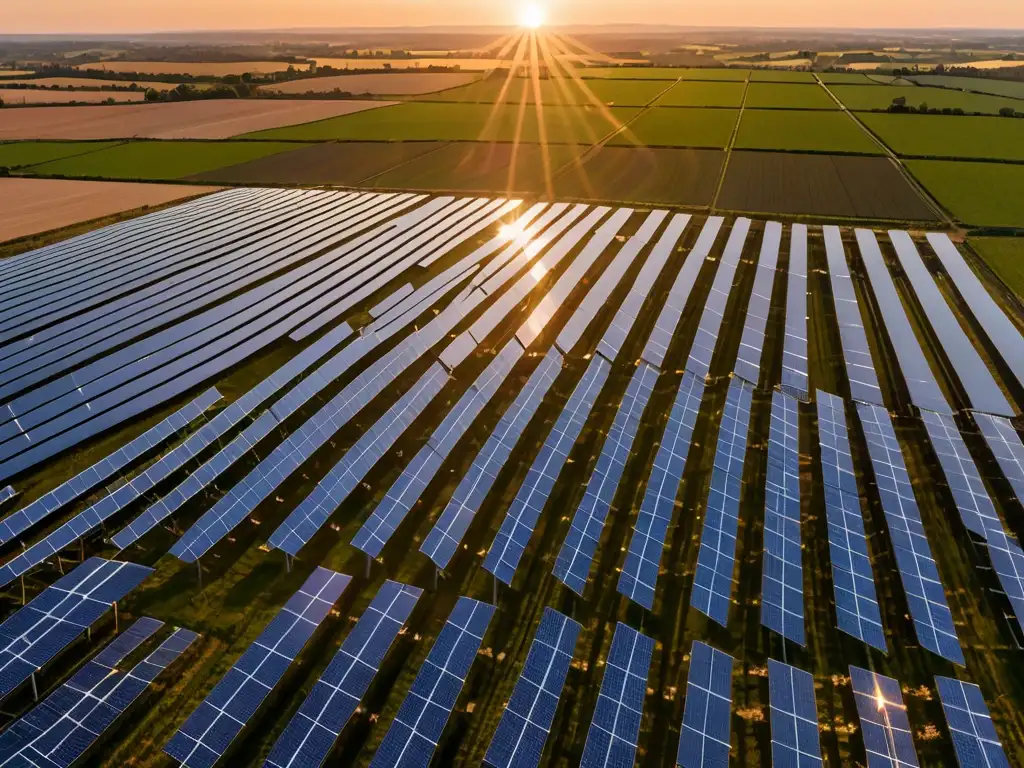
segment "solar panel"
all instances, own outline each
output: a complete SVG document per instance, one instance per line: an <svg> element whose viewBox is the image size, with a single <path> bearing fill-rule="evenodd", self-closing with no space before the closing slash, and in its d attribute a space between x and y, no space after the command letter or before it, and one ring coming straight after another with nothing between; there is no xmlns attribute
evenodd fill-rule
<svg viewBox="0 0 1024 768"><path fill-rule="evenodd" d="M643 360L656 367L661 367L670 345L674 337L692 288L715 242L724 222L722 217L708 217L702 230L680 271L667 297L641 356Z"/></svg>
<svg viewBox="0 0 1024 768"><path fill-rule="evenodd" d="M2 505L9 501L19 494L10 485L0 489L0 505ZM0 521L0 526L1 526L8 521Z"/></svg>
<svg viewBox="0 0 1024 768"><path fill-rule="evenodd" d="M733 657L695 640L692 644L683 718L676 763L683 768L718 768L728 766L731 746L731 720Z"/></svg>
<svg viewBox="0 0 1024 768"><path fill-rule="evenodd" d="M721 259L694 338L685 369L702 377L708 377L718 337L735 278L736 272L744 247L751 221L742 217L735 220Z"/></svg>
<svg viewBox="0 0 1024 768"><path fill-rule="evenodd" d="M1019 382L1024 386L1024 339L1017 327L995 301L947 235L943 233L929 233L926 238L963 299Z"/></svg>
<svg viewBox="0 0 1024 768"><path fill-rule="evenodd" d="M809 393L808 372L807 289L807 226L802 224L795 224L791 226L786 313L786 320L781 381L782 390L806 402Z"/></svg>
<svg viewBox="0 0 1024 768"><path fill-rule="evenodd" d="M765 494L764 542L761 617L761 624L801 645L805 644L799 449L799 424L798 401L776 390L773 394Z"/></svg>
<svg viewBox="0 0 1024 768"><path fill-rule="evenodd" d="M883 630L858 490L851 456L844 402L837 396L817 390L818 432L825 497L837 622L839 629L886 653L887 647Z"/></svg>
<svg viewBox="0 0 1024 768"><path fill-rule="evenodd" d="M1019 501L1024 504L1024 443L1011 422L1007 419L975 412L974 417L986 442L996 459L1006 479L1010 484Z"/></svg>
<svg viewBox="0 0 1024 768"><path fill-rule="evenodd" d="M882 405L883 401L864 327L862 315L848 266L840 230L834 226L823 227L831 283L846 368L852 395L855 400Z"/></svg>
<svg viewBox="0 0 1024 768"><path fill-rule="evenodd" d="M549 207L544 203L537 203L520 219L498 234L493 240L480 248L490 250L489 256L501 248L501 252L490 261L473 281L474 285L480 285L503 268L526 248L534 248L533 240L554 221L558 220L565 212L570 211L559 224L559 228L550 232L561 232L587 210L587 206L581 205L571 207L566 203L554 203Z"/></svg>
<svg viewBox="0 0 1024 768"><path fill-rule="evenodd" d="M963 665L964 659L935 561L932 555L900 446L888 412L881 408L858 403L858 411L870 454L876 482L900 574L919 641L926 648L950 661Z"/></svg>
<svg viewBox="0 0 1024 768"><path fill-rule="evenodd" d="M772 737L772 763L776 766L797 766L805 768L822 765L813 676L808 673L786 664L769 659L769 694Z"/></svg>
<svg viewBox="0 0 1024 768"><path fill-rule="evenodd" d="M166 753L188 768L213 766L225 753L234 739L272 691L350 582L351 577L318 567L231 668L164 747Z"/></svg>
<svg viewBox="0 0 1024 768"><path fill-rule="evenodd" d="M602 356L594 356L531 466L521 487L506 514L484 561L484 568L505 584L511 585L520 559L528 543L540 514L571 451L610 372L610 365Z"/></svg>
<svg viewBox="0 0 1024 768"><path fill-rule="evenodd" d="M44 591L0 625L0 698L6 696L51 660L150 574L154 569L133 564L93 557L84 562Z"/></svg>
<svg viewBox="0 0 1024 768"><path fill-rule="evenodd" d="M565 354L570 353L600 311L604 310L611 295L639 254L649 243L668 215L668 211L656 210L647 215L637 232L629 238L616 254L611 263L594 284L584 297L568 322L564 325L555 342L556 347Z"/></svg>
<svg viewBox="0 0 1024 768"><path fill-rule="evenodd" d="M753 287L749 302L744 328L734 369L735 375L757 386L760 376L760 364L775 278L783 229L781 224L769 221L765 226L765 230Z"/></svg>
<svg viewBox="0 0 1024 768"><path fill-rule="evenodd" d="M657 578L668 529L672 522L676 499L680 488L694 429L704 392L704 381L691 374L685 374L681 381L653 464L617 587L618 591L649 610L653 610Z"/></svg>
<svg viewBox="0 0 1024 768"><path fill-rule="evenodd" d="M975 410L1006 416L1014 416L1015 412L996 382L983 359L977 351L939 290L933 277L921 258L910 236L905 232L890 231L889 236L894 246L898 258L909 279L926 315L969 398Z"/></svg>
<svg viewBox="0 0 1024 768"><path fill-rule="evenodd" d="M399 633L423 590L389 580L385 582L314 686L312 690L274 745L266 764L272 768L304 768L321 765L327 757L340 733L357 708L392 643Z"/></svg>
<svg viewBox="0 0 1024 768"><path fill-rule="evenodd" d="M1024 552L1017 541L1002 531L990 531L987 542L990 558L1019 626L1024 630Z"/></svg>
<svg viewBox="0 0 1024 768"><path fill-rule="evenodd" d="M862 259L865 266L883 317L888 336L898 359L900 368L909 390L912 402L919 408L951 415L951 409L938 384L915 334L873 232L857 228L856 235Z"/></svg>
<svg viewBox="0 0 1024 768"><path fill-rule="evenodd" d="M556 712L558 703L573 656L581 628L580 624L549 607L545 607L525 662L484 759L485 764L494 768L535 768L539 765Z"/></svg>
<svg viewBox="0 0 1024 768"><path fill-rule="evenodd" d="M448 718L457 700L495 610L493 606L461 596L438 636L382 742L377 749L371 764L374 768L428 766Z"/></svg>
<svg viewBox="0 0 1024 768"><path fill-rule="evenodd" d="M753 390L750 384L736 378L731 381L720 429L711 484L707 503L690 605L723 626L727 625L732 593L740 497Z"/></svg>
<svg viewBox="0 0 1024 768"><path fill-rule="evenodd" d="M592 768L613 765L633 765L635 758L650 665L655 641L620 622L616 627L607 658L600 691L588 734L581 762L581 768Z"/></svg>
<svg viewBox="0 0 1024 768"><path fill-rule="evenodd" d="M560 372L563 360L555 349L551 349L531 375L527 383L505 413L475 458L472 465L460 482L451 499L426 537L420 549L440 568L446 568L469 526L527 425L538 409L543 399Z"/></svg>
<svg viewBox="0 0 1024 768"><path fill-rule="evenodd" d="M548 203L535 203L512 223L502 227L500 232L486 243L475 250L473 255L479 262L492 255L503 248L520 233L524 233L531 225L548 207ZM429 267L444 255L443 253L435 253L428 256L419 262L418 266L425 268ZM563 203L552 207L546 215L554 216L558 212L565 209L568 205ZM517 209L522 201L515 201Z"/></svg>
<svg viewBox="0 0 1024 768"><path fill-rule="evenodd" d="M850 673L867 756L868 768L915 768L919 765L908 718L898 681L851 665Z"/></svg>
<svg viewBox="0 0 1024 768"><path fill-rule="evenodd" d="M976 685L951 678L936 676L936 682L959 765L963 768L1009 768L1010 764L1003 749L980 688Z"/></svg>
<svg viewBox="0 0 1024 768"><path fill-rule="evenodd" d="M581 595L585 589L593 559L609 512L626 464L630 457L633 443L643 415L659 376L659 370L641 362L631 379L587 484L583 499L577 507L568 532L553 569L552 573L571 589Z"/></svg>

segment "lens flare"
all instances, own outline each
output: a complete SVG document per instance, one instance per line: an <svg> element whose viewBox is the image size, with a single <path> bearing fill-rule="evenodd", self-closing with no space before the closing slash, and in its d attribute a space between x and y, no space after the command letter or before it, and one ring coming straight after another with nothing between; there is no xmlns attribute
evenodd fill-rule
<svg viewBox="0 0 1024 768"><path fill-rule="evenodd" d="M520 25L526 28L535 30L540 28L544 23L546 19L546 12L544 8L537 4L527 4L520 10Z"/></svg>

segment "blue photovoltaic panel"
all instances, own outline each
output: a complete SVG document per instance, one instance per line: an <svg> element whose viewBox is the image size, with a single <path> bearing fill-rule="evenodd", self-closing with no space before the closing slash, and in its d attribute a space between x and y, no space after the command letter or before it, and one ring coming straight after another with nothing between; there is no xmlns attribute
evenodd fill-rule
<svg viewBox="0 0 1024 768"><path fill-rule="evenodd" d="M431 649L385 737L377 749L371 767L376 768L427 768L448 718L457 700L495 610L493 606L461 596Z"/></svg>
<svg viewBox="0 0 1024 768"><path fill-rule="evenodd" d="M674 516L674 509L704 392L704 381L691 374L685 374L682 379L654 461L617 588L619 593L644 606L653 611L658 572L668 530Z"/></svg>
<svg viewBox="0 0 1024 768"><path fill-rule="evenodd" d="M581 768L604 768L608 766L630 766L634 764L650 665L655 641L624 624L618 622L607 657L600 691L581 761Z"/></svg>
<svg viewBox="0 0 1024 768"><path fill-rule="evenodd" d="M0 505L1 505L14 498L17 494L13 487L9 486L0 489ZM6 520L0 522L0 528L8 521Z"/></svg>
<svg viewBox="0 0 1024 768"><path fill-rule="evenodd" d="M908 718L898 681L851 665L850 672L869 768L915 768L919 765Z"/></svg>
<svg viewBox="0 0 1024 768"><path fill-rule="evenodd" d="M735 278L736 271L741 257L751 222L745 218L736 218L721 259L694 338L686 365L686 370L700 377L708 377L720 330Z"/></svg>
<svg viewBox="0 0 1024 768"><path fill-rule="evenodd" d="M439 568L446 568L469 526L527 425L539 407L544 397L561 371L563 359L555 349L551 349L530 377L526 385L502 417L456 489L452 498L425 539L421 549Z"/></svg>
<svg viewBox="0 0 1024 768"><path fill-rule="evenodd" d="M580 381L544 443L506 515L485 559L484 568L505 584L511 585L521 557L526 548L540 514L571 451L610 372L610 365L602 356L594 356Z"/></svg>
<svg viewBox="0 0 1024 768"><path fill-rule="evenodd" d="M1010 484L1019 501L1024 505L1024 443L1011 422L1007 419L975 412L974 417L988 445L1000 466L1006 479Z"/></svg>
<svg viewBox="0 0 1024 768"><path fill-rule="evenodd" d="M869 230L857 229L856 236L862 259L882 314L886 331L899 362L899 367L907 384L912 402L919 408L950 415L952 411L938 384L915 334L873 232Z"/></svg>
<svg viewBox="0 0 1024 768"><path fill-rule="evenodd" d="M990 531L987 543L991 561L1009 601L1018 624L1024 631L1024 552L1017 541L1001 531Z"/></svg>
<svg viewBox="0 0 1024 768"><path fill-rule="evenodd" d="M850 450L848 430L843 399L818 389L817 395L818 429L829 538L838 628L883 651L887 650L865 531L863 515Z"/></svg>
<svg viewBox="0 0 1024 768"><path fill-rule="evenodd" d="M692 288L716 240L724 221L722 217L709 217L706 222L693 248L688 255L667 297L642 354L642 359L652 365L660 368L674 337Z"/></svg>
<svg viewBox="0 0 1024 768"><path fill-rule="evenodd" d="M838 227L826 225L823 229L831 283L842 346L842 350L853 399L879 405L883 404L882 396L864 327L861 311L849 270L841 233Z"/></svg>
<svg viewBox="0 0 1024 768"><path fill-rule="evenodd" d="M753 386L735 377L731 382L720 429L710 490L708 496L691 601L691 606L723 626L727 625L732 595L740 498Z"/></svg>
<svg viewBox="0 0 1024 768"><path fill-rule="evenodd" d="M761 619L762 624L798 644L805 645L803 576L802 564L801 503L799 456L798 400L776 390L773 394L766 482Z"/></svg>
<svg viewBox="0 0 1024 768"><path fill-rule="evenodd" d="M423 590L388 580L382 586L372 602L352 630L274 746L265 765L274 768L313 768L322 764L329 754L335 741L358 706L392 643L399 633Z"/></svg>
<svg viewBox="0 0 1024 768"><path fill-rule="evenodd" d="M683 768L728 768L731 745L731 718L733 657L695 640L692 645L683 718L676 763Z"/></svg>
<svg viewBox="0 0 1024 768"><path fill-rule="evenodd" d="M770 658L768 662L769 676L770 718L772 735L772 764L777 767L814 768L822 764L813 676L808 673Z"/></svg>
<svg viewBox="0 0 1024 768"><path fill-rule="evenodd" d="M316 570L228 671L165 746L164 751L180 763L191 768L212 766L222 757L238 734L274 688L350 582L351 577L322 568Z"/></svg>
<svg viewBox="0 0 1024 768"><path fill-rule="evenodd" d="M791 228L786 311L786 320L781 381L781 388L798 399L806 401L809 393L807 323L807 226L795 223Z"/></svg>
<svg viewBox="0 0 1024 768"><path fill-rule="evenodd" d="M553 569L554 575L576 593L582 595L587 582L591 565L609 512L626 464L630 457L632 445L659 374L658 370L645 363L641 362L630 382L589 480L582 500L576 510L568 532Z"/></svg>
<svg viewBox="0 0 1024 768"><path fill-rule="evenodd" d="M935 561L932 555L900 446L888 412L883 408L858 403L858 411L868 447L876 482L900 574L919 641L926 648L950 661L963 665L964 659Z"/></svg>
<svg viewBox="0 0 1024 768"><path fill-rule="evenodd" d="M905 232L890 231L889 235L899 260L946 355L949 359L975 410L1012 417L1015 412L990 372L988 367L961 326L959 321L942 294L909 235ZM1000 340L993 340L998 346Z"/></svg>
<svg viewBox="0 0 1024 768"><path fill-rule="evenodd" d="M556 712L559 700L572 659L581 627L577 622L546 606L526 660L484 759L485 764L494 768L535 768L539 765Z"/></svg>
<svg viewBox="0 0 1024 768"><path fill-rule="evenodd" d="M94 557L84 562L44 591L0 625L0 698L7 695L47 663L149 575L154 569L124 562L110 561Z"/></svg>
<svg viewBox="0 0 1024 768"><path fill-rule="evenodd" d="M1010 765L994 727L989 711L980 688L976 685L937 675L936 682L960 768L1009 768Z"/></svg>
<svg viewBox="0 0 1024 768"><path fill-rule="evenodd" d="M734 371L736 375L756 386L760 377L760 365L764 343L765 333L771 302L783 229L781 224L769 221L765 226L765 230L753 287L749 301L745 323Z"/></svg>

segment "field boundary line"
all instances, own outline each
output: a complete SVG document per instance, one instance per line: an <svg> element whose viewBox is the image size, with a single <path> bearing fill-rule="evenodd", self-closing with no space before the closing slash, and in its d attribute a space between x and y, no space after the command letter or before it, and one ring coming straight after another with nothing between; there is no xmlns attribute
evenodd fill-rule
<svg viewBox="0 0 1024 768"><path fill-rule="evenodd" d="M725 155L713 198L709 207L709 211L713 212L717 209L721 193L729 166L733 149L738 136L739 128L743 117L752 76L751 71L744 82L744 89L736 120L728 144L724 149Z"/></svg>
<svg viewBox="0 0 1024 768"><path fill-rule="evenodd" d="M398 163L393 166L361 179L355 183L355 186L360 186L372 181L386 174L408 165L419 159L431 156L452 145L461 142L450 141L443 142L441 146Z"/></svg>

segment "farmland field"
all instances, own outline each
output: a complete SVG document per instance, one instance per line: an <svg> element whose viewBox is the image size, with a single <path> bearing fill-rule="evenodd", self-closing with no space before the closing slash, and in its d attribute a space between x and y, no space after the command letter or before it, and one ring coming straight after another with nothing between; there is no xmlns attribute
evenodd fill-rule
<svg viewBox="0 0 1024 768"><path fill-rule="evenodd" d="M859 85L868 85L876 82L870 78L866 74L860 73L834 73L824 72L817 75L826 85L836 84Z"/></svg>
<svg viewBox="0 0 1024 768"><path fill-rule="evenodd" d="M988 163L912 160L906 163L911 172L937 200L965 224L981 226L1024 228L1024 195L1020 194L1024 180L1024 166Z"/></svg>
<svg viewBox="0 0 1024 768"><path fill-rule="evenodd" d="M537 90L540 94L539 100L542 105L590 105L598 103L622 106L643 106L654 99L670 85L662 82L602 80L585 81L582 86L574 80L564 78L539 80L535 83L531 78L517 77L509 79L505 77L492 77L483 81L449 91L423 96L422 101L447 101L491 104L499 102L510 105L528 104L535 105L538 101Z"/></svg>
<svg viewBox="0 0 1024 768"><path fill-rule="evenodd" d="M98 151L114 146L113 142L30 142L0 143L0 167L15 168L34 165L76 155Z"/></svg>
<svg viewBox="0 0 1024 768"><path fill-rule="evenodd" d="M0 115L0 140L47 139L62 140L140 138L181 139L226 139L240 133L318 120L386 106L389 102L341 100L337 101L211 100L201 101L114 106L48 107L9 110Z"/></svg>
<svg viewBox="0 0 1024 768"><path fill-rule="evenodd" d="M1024 300L1024 237L970 237L969 244L984 261L1019 299Z"/></svg>
<svg viewBox="0 0 1024 768"><path fill-rule="evenodd" d="M642 79L675 80L680 78L688 80L744 81L749 74L748 70L717 68L683 68L661 67L628 67L608 68L592 67L581 70L581 76L586 79Z"/></svg>
<svg viewBox="0 0 1024 768"><path fill-rule="evenodd" d="M497 59L481 58L450 58L446 57L436 58L383 59L373 58L341 58L315 57L318 67L329 66L336 69L370 70L387 69L425 69L432 66L436 67L451 68L474 72L480 72L490 70L507 63Z"/></svg>
<svg viewBox="0 0 1024 768"><path fill-rule="evenodd" d="M817 110L835 110L839 107L823 88L817 85L752 82L747 89L745 107L749 109L766 108Z"/></svg>
<svg viewBox="0 0 1024 768"><path fill-rule="evenodd" d="M795 71L780 69L764 68L766 69L755 69L751 72L750 81L756 82L799 83L807 83L811 84L815 83L814 75L810 72ZM777 62L776 66L781 66Z"/></svg>
<svg viewBox="0 0 1024 768"><path fill-rule="evenodd" d="M1024 120L991 117L866 114L860 116L864 123L898 154L911 157L981 158L1024 161Z"/></svg>
<svg viewBox="0 0 1024 768"><path fill-rule="evenodd" d="M1024 81L1010 81L987 78L962 77L947 75L914 75L912 79L922 85L932 85L1009 97L1017 99L1024 99Z"/></svg>
<svg viewBox="0 0 1024 768"><path fill-rule="evenodd" d="M136 92L122 91L95 91L79 90L75 91L44 89L10 89L0 88L0 99L7 107L23 105L54 104L97 104L105 102L132 103L138 103L145 101L145 93L141 91Z"/></svg>
<svg viewBox="0 0 1024 768"><path fill-rule="evenodd" d="M263 74L288 71L289 62L260 61L238 62L190 62L184 63L144 61L104 61L95 63L79 65L75 69L86 71L104 71L108 72L171 75L214 76L242 75L246 73ZM303 65L294 65L298 68L307 68Z"/></svg>
<svg viewBox="0 0 1024 768"><path fill-rule="evenodd" d="M881 154L881 150L848 115L838 112L804 112L777 110L754 110L746 109L742 115L736 141L736 149L760 149L833 153Z"/></svg>
<svg viewBox="0 0 1024 768"><path fill-rule="evenodd" d="M723 148L728 145L739 111L726 109L696 109L677 107L652 108L642 114L635 122L629 125L628 132L616 135L610 143L618 145L632 145L631 136L640 144L654 147L661 146L675 146L699 148Z"/></svg>
<svg viewBox="0 0 1024 768"><path fill-rule="evenodd" d="M448 73L424 72L420 73L386 74L363 74L310 78L262 86L261 90L285 94L325 93L337 90L358 95L416 95L437 92L466 85L477 80L479 75L468 73Z"/></svg>
<svg viewBox="0 0 1024 768"><path fill-rule="evenodd" d="M968 113L976 113L996 115L1002 108L1007 106L1024 111L1024 103L1019 103L1015 100L993 96L960 92L941 88L886 86L859 86L839 85L832 88L833 93L851 110L858 111L886 110L896 98L906 98L906 105L918 108L925 103L929 109L950 109L959 108Z"/></svg>
<svg viewBox="0 0 1024 768"><path fill-rule="evenodd" d="M675 106L686 107L726 107L737 108L741 106L745 85L737 82L694 81L685 80L675 85L656 102L659 107Z"/></svg>
<svg viewBox="0 0 1024 768"><path fill-rule="evenodd" d="M8 84L18 84L41 88L49 88L53 87L78 89L83 88L105 88L116 87L122 89L127 88L133 84L144 90L152 89L160 91L173 90L178 84L173 82L112 80L106 79L82 77L40 77L29 79L16 79L8 80L0 77L0 94L4 93ZM191 87L202 90L210 87L208 83L191 83Z"/></svg>

